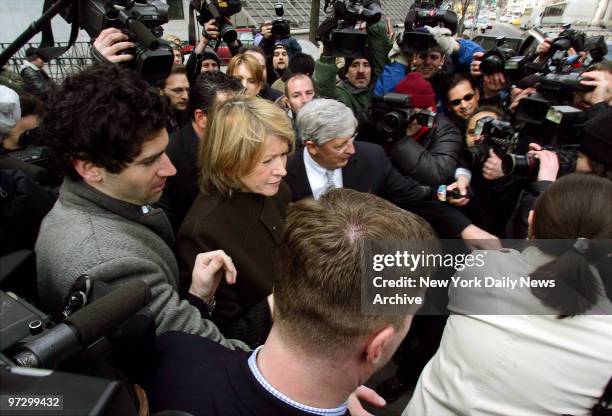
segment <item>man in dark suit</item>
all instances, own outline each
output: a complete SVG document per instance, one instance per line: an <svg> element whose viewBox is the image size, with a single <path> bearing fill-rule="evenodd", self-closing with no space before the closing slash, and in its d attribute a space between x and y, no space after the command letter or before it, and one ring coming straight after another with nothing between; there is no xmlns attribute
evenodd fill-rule
<svg viewBox="0 0 612 416"><path fill-rule="evenodd" d="M172 134L166 153L176 168L178 174L168 178L165 190L159 205L166 213L172 224L174 231L177 231L198 193L198 179L199 175L198 166L199 143L204 137L207 116L216 104L243 90L240 81L221 72L220 71L201 73L191 87L189 109L191 116L191 122L187 124L177 132Z"/></svg>
<svg viewBox="0 0 612 416"><path fill-rule="evenodd" d="M440 237L487 240L496 238L472 224L470 220L454 208L439 202L424 200L428 192L415 181L402 175L393 167L380 146L365 142L354 142L357 121L348 107L338 101L327 99L316 99L305 104L297 115L297 126L305 147L297 151L288 163L286 181L292 192L293 201L312 196L316 199L330 187L343 187L374 194L392 202L400 207L421 215L433 225Z"/></svg>

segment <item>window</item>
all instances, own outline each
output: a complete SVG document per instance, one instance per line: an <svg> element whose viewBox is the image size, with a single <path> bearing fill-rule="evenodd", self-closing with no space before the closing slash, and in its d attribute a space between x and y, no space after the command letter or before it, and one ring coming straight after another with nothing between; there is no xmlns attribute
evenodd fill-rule
<svg viewBox="0 0 612 416"><path fill-rule="evenodd" d="M183 20L184 18L183 1L181 0L167 0L167 3L169 7L168 19L171 20Z"/></svg>

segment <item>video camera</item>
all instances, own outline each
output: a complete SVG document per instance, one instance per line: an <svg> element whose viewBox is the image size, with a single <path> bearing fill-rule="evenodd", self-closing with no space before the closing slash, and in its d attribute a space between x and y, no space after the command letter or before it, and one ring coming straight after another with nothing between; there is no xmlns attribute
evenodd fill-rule
<svg viewBox="0 0 612 416"><path fill-rule="evenodd" d="M455 12L451 10L442 8L442 0L436 0L433 2L423 0L421 1L416 1L411 7L406 17L404 26L405 30L399 43L402 52L406 53L425 52L436 45L434 36L421 30L424 26L435 27L444 27L449 29L452 35L456 34L458 18Z"/></svg>
<svg viewBox="0 0 612 416"><path fill-rule="evenodd" d="M241 11L242 7L240 0L225 0L221 1L205 0L191 0L190 7L198 12L198 22L203 26L210 20L214 19L219 30L220 36L223 41L228 44L233 43L238 37L236 30L227 19Z"/></svg>
<svg viewBox="0 0 612 416"><path fill-rule="evenodd" d="M498 37L496 40L496 47L486 52L480 64L480 71L485 75L491 75L497 73L505 73L506 79L516 84L520 79L524 77L525 68L530 62L527 56L517 56L512 48L504 48L505 41L505 37Z"/></svg>
<svg viewBox="0 0 612 416"><path fill-rule="evenodd" d="M502 157L502 170L505 175L515 175L535 179L539 170L540 163L539 159L535 158L533 154L527 153L522 155L518 154L508 153ZM541 150L549 150L555 152L558 158L559 164L559 168L558 177L575 172L579 145L562 145L560 146L543 146Z"/></svg>
<svg viewBox="0 0 612 416"><path fill-rule="evenodd" d="M475 131L475 135L483 137L482 141L475 145L464 150L462 157L468 167L473 168L481 166L486 161L489 156L489 151L492 150L501 158L506 154L514 150L518 142L518 132L515 131L510 123L505 121L495 119L492 117L484 117L476 122Z"/></svg>
<svg viewBox="0 0 612 416"><path fill-rule="evenodd" d="M333 14L325 19L318 28L318 34L317 39L322 41L328 45L331 49L330 53L334 56L345 57L352 57L363 56L366 48L367 35L363 32L353 28L360 20L369 24L377 23L382 17L381 6L379 0L327 0L323 11L328 12L328 6L333 5Z"/></svg>
<svg viewBox="0 0 612 416"><path fill-rule="evenodd" d="M291 36L290 22L283 18L284 14L284 9L282 3L279 2L274 5L276 17L273 21L271 30L272 36L276 39L285 39Z"/></svg>
<svg viewBox="0 0 612 416"><path fill-rule="evenodd" d="M432 128L436 113L428 111L415 112L411 106L411 98L409 95L396 93L388 93L383 96L373 96L371 102L369 117L370 123L375 125L376 137L383 137L384 142L388 143L392 143L406 136L406 129L411 122L416 119L418 124Z"/></svg>
<svg viewBox="0 0 612 416"><path fill-rule="evenodd" d="M73 23L74 10L72 8L76 7L78 11L77 17L79 26L87 32L92 39L97 37L102 30L109 27L116 27L129 36L129 40L135 43L135 48L125 52L134 55L134 60L123 64L136 70L142 78L148 81L155 81L167 78L173 65L173 55L167 42L160 39L163 34L162 25L168 22L168 4L158 0L141 0L137 1L121 0L83 0L66 8L61 14L68 23Z"/></svg>

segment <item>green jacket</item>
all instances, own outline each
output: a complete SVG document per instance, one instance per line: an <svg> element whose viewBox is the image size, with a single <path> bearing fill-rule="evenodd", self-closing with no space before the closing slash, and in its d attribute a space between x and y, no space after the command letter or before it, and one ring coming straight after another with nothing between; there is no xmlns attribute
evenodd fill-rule
<svg viewBox="0 0 612 416"><path fill-rule="evenodd" d="M18 74L6 68L5 68L0 71L0 84L12 89L13 90L18 93L22 93L25 88L25 83L22 77Z"/></svg>
<svg viewBox="0 0 612 416"><path fill-rule="evenodd" d="M329 56L322 56L315 64L315 71L313 75L313 80L317 95L328 98L337 99L352 109L356 116L368 107L371 99L373 85L375 85L377 78L382 72L384 66L387 62L387 55L393 45L387 36L385 23L381 21L373 25L367 27L366 31L368 38L368 46L372 71L370 87L360 89L353 87L347 80L336 85L336 77L338 72L338 68L335 63L335 57Z"/></svg>

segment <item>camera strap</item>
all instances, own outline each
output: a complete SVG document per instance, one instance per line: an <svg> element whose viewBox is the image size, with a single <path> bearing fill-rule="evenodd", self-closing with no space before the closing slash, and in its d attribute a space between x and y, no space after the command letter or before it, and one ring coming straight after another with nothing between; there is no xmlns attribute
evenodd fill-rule
<svg viewBox="0 0 612 416"><path fill-rule="evenodd" d="M80 1L73 1L69 9L70 12L71 30L67 47L55 47L54 37L52 31L51 22L41 30L42 38L41 43L37 53L45 62L56 59L73 46L78 35L79 27L79 13ZM45 12L54 4L54 0L45 0L43 8L43 13Z"/></svg>

